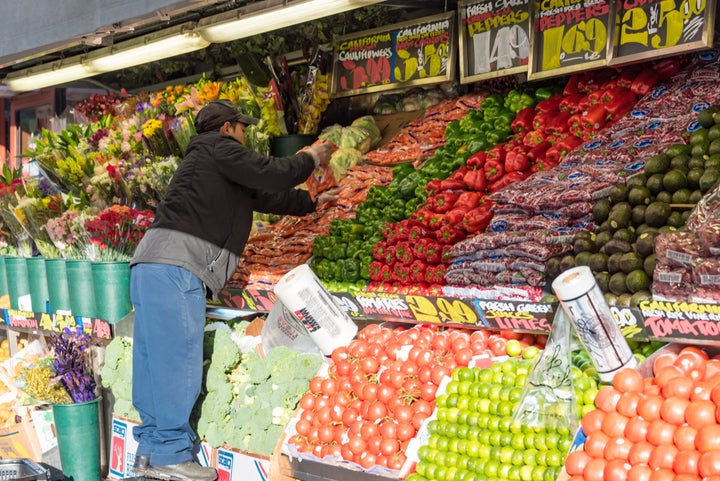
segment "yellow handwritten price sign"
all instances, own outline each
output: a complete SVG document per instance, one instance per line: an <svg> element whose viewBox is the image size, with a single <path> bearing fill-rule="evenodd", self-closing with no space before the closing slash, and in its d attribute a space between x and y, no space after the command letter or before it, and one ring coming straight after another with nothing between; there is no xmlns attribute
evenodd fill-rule
<svg viewBox="0 0 720 481"><path fill-rule="evenodd" d="M331 94L334 98L425 84L440 83L450 80L454 77L454 13L450 12L442 15L428 17L336 38L333 43L333 63L331 89Z"/></svg>
<svg viewBox="0 0 720 481"><path fill-rule="evenodd" d="M470 83L489 78L527 72L531 47L530 38L530 22L531 4L530 0L497 1L493 0L462 0L458 3L460 83Z"/></svg>
<svg viewBox="0 0 720 481"><path fill-rule="evenodd" d="M473 308L461 299L452 299L436 297L426 297L410 295L406 297L406 302L416 321L426 323L453 323L476 326L478 318Z"/></svg>
<svg viewBox="0 0 720 481"><path fill-rule="evenodd" d="M679 53L708 48L712 46L714 28L716 1L712 0L620 0L618 8L615 40L608 64L613 65L658 57L658 55L667 56Z"/></svg>
<svg viewBox="0 0 720 481"><path fill-rule="evenodd" d="M612 37L614 13L614 2L607 0L535 0L532 23L532 47L529 74L530 80L568 74L575 71L600 67L606 65L608 58L608 44Z"/></svg>

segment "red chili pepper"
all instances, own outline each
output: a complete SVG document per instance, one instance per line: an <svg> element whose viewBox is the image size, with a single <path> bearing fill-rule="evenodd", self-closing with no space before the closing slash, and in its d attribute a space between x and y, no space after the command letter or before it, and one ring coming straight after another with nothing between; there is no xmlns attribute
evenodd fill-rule
<svg viewBox="0 0 720 481"><path fill-rule="evenodd" d="M442 249L442 245L436 242L430 241L425 247L425 258L428 264L435 264L439 263L441 259Z"/></svg>
<svg viewBox="0 0 720 481"><path fill-rule="evenodd" d="M505 168L503 163L497 160L493 159L488 161L487 160L483 169L485 173L486 183L490 183L494 182L500 178L505 174Z"/></svg>
<svg viewBox="0 0 720 481"><path fill-rule="evenodd" d="M520 110L517 114L515 118L511 123L511 130L516 133L521 132L527 132L533 129L533 119L536 114L535 110L531 107L527 107Z"/></svg>
<svg viewBox="0 0 720 481"><path fill-rule="evenodd" d="M384 264L378 261L373 261L370 265L370 279L374 281L378 281L382 280L382 274L381 270L383 265Z"/></svg>
<svg viewBox="0 0 720 481"><path fill-rule="evenodd" d="M427 266L423 260L417 259L412 262L410 266L410 272L409 276L411 281L415 283L425 282L425 277Z"/></svg>
<svg viewBox="0 0 720 481"><path fill-rule="evenodd" d="M458 195L452 192L444 191L440 193L428 198L425 205L430 211L440 214L445 213L452 209L453 206L457 200ZM463 188L466 186L462 183Z"/></svg>
<svg viewBox="0 0 720 481"><path fill-rule="evenodd" d="M465 237L462 231L450 225L444 225L437 233L437 240L442 244L454 244Z"/></svg>
<svg viewBox="0 0 720 481"><path fill-rule="evenodd" d="M481 199L481 194L477 192L469 191L460 194L455 204L454 209L471 209L477 206Z"/></svg>
<svg viewBox="0 0 720 481"><path fill-rule="evenodd" d="M492 210L484 205L467 212L463 220L463 226L466 231L471 234L485 230L489 224L493 216Z"/></svg>
<svg viewBox="0 0 720 481"><path fill-rule="evenodd" d="M561 94L558 94L540 102L535 106L535 110L540 113L552 112L556 111L560 109L561 102L564 100L565 96Z"/></svg>
<svg viewBox="0 0 720 481"><path fill-rule="evenodd" d="M581 94L577 93L576 94L568 95L564 97L560 103L559 110L565 112L576 113L580 110L578 106L579 103L585 96Z"/></svg>
<svg viewBox="0 0 720 481"><path fill-rule="evenodd" d="M524 171L530 169L530 162L527 156L527 154L515 151L510 151L507 155L504 166L506 172L520 171Z"/></svg>
<svg viewBox="0 0 720 481"><path fill-rule="evenodd" d="M475 167L482 168L487 158L488 154L486 151L481 151L472 155L467 159L466 164L469 170Z"/></svg>
<svg viewBox="0 0 720 481"><path fill-rule="evenodd" d="M430 180L426 185L426 186L425 190L427 195L430 196L434 195L440 191L440 180Z"/></svg>
<svg viewBox="0 0 720 481"><path fill-rule="evenodd" d="M462 179L457 180L447 178L449 179L442 180L440 184L440 192L444 193L448 191L459 190L464 190L465 186Z"/></svg>
<svg viewBox="0 0 720 481"><path fill-rule="evenodd" d="M550 123L547 130L554 134L560 134L567 133L569 130L568 120L573 116L570 112L558 112L555 116Z"/></svg>
<svg viewBox="0 0 720 481"><path fill-rule="evenodd" d="M461 207L456 207L444 215L443 219L443 223L447 225L453 226L457 226L461 222L465 214L471 208Z"/></svg>
<svg viewBox="0 0 720 481"><path fill-rule="evenodd" d="M582 118L582 128L587 131L588 130L597 131L603 127L607 120L607 111L604 105L598 104L589 109Z"/></svg>
<svg viewBox="0 0 720 481"><path fill-rule="evenodd" d="M644 69L636 76L630 88L631 91L635 94L642 97L649 93L651 90L659 80L657 72L652 69Z"/></svg>
<svg viewBox="0 0 720 481"><path fill-rule="evenodd" d="M485 177L485 173L481 168L476 170L469 170L463 178L463 180L467 187L472 190L478 192L484 192L486 186Z"/></svg>
<svg viewBox="0 0 720 481"><path fill-rule="evenodd" d="M527 156L530 161L535 162L542 158L547 150L551 147L551 143L546 140L537 145L529 150Z"/></svg>
<svg viewBox="0 0 720 481"><path fill-rule="evenodd" d="M506 186L516 181L522 180L528 177L529 172L513 171L515 172L509 172L499 180L489 186L488 190L492 193L496 192Z"/></svg>

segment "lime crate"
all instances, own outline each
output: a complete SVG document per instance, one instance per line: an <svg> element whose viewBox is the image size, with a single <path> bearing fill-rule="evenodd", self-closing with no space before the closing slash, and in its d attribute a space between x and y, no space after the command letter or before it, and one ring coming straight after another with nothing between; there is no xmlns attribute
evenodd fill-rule
<svg viewBox="0 0 720 481"><path fill-rule="evenodd" d="M0 459L0 481L19 481L50 480L50 471L28 459Z"/></svg>

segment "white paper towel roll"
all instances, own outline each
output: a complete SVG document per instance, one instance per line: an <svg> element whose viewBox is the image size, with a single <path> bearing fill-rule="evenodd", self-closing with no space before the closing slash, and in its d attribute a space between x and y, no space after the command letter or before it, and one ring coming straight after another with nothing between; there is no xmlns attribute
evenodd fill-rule
<svg viewBox="0 0 720 481"><path fill-rule="evenodd" d="M335 348L346 345L354 338L358 330L357 326L352 320L337 304L321 282L307 264L302 264L284 275L276 284L274 291L283 304L292 312L305 327L313 340L325 355L330 355Z"/></svg>

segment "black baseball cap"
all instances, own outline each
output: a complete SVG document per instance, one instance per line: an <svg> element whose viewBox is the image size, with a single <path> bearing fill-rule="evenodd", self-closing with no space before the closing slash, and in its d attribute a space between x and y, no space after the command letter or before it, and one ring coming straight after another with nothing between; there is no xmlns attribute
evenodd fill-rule
<svg viewBox="0 0 720 481"><path fill-rule="evenodd" d="M209 103L198 112L195 119L196 132L200 133L217 130L226 122L238 122L248 125L257 124L260 120L247 115L241 112L233 103L228 100L218 100Z"/></svg>

